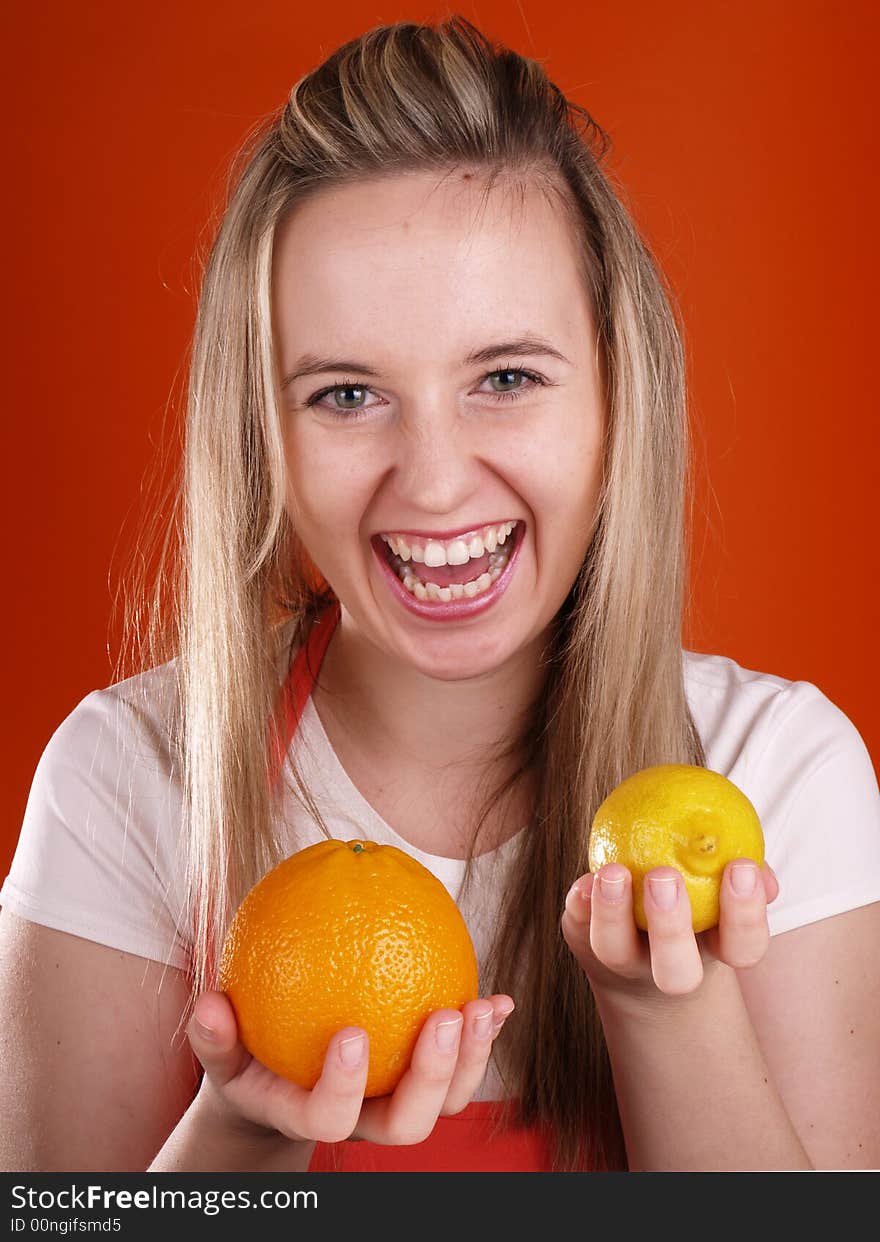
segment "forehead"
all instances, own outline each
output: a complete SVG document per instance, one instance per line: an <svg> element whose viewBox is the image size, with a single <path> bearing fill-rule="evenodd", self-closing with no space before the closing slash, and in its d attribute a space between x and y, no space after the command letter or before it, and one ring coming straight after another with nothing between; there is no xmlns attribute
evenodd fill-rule
<svg viewBox="0 0 880 1242"><path fill-rule="evenodd" d="M368 343L392 328L397 342L438 332L438 322L467 335L482 329L490 318L493 324L553 331L582 330L591 313L581 274L581 255L571 219L556 195L535 179L501 178L488 190L485 177L456 169L449 173L406 173L321 190L302 203L278 226L273 255L273 312L281 339L321 338L322 345L359 332Z"/></svg>

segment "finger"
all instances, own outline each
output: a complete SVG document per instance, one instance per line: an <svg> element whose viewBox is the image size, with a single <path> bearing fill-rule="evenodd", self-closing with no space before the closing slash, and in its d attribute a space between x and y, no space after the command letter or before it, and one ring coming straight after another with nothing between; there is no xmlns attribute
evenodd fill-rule
<svg viewBox="0 0 880 1242"><path fill-rule="evenodd" d="M414 1048L410 1064L391 1096L369 1102L376 1106L362 1117L358 1129L358 1137L395 1145L410 1145L423 1141L431 1133L445 1101L456 1067L464 1020L461 1011L445 1008L432 1013L424 1024Z"/></svg>
<svg viewBox="0 0 880 1242"><path fill-rule="evenodd" d="M365 1029L351 1025L335 1033L329 1044L325 1055L322 1074L311 1091L303 1094L294 1127L316 1141L331 1143L341 1141L351 1136L358 1122L364 1100L369 1060L369 1039Z"/></svg>
<svg viewBox="0 0 880 1242"><path fill-rule="evenodd" d="M494 1016L492 1034L493 1041L500 1033L507 1019L515 1009L515 1004L510 996L504 995L494 995L490 998L492 1002Z"/></svg>
<svg viewBox="0 0 880 1242"><path fill-rule="evenodd" d="M350 1135L360 1114L368 1064L368 1039L362 1028L349 1027L335 1034L327 1049L322 1075L311 1092L271 1072L248 1052L239 1038L235 1012L226 994L206 991L197 1000L187 1032L193 1050L205 1069L213 1107L229 1122L238 1126L252 1125L298 1139L305 1137L326 1142L340 1141Z"/></svg>
<svg viewBox="0 0 880 1242"><path fill-rule="evenodd" d="M670 995L682 995L694 991L702 981L703 971L701 955L693 930L691 909L686 889L678 872L673 867L661 867L650 871L646 876L644 888L644 902L651 958L651 968L654 981L659 990Z"/></svg>
<svg viewBox="0 0 880 1242"><path fill-rule="evenodd" d="M511 997L497 994L488 1000L478 1000L467 1004L462 1008L463 1020L462 1036L455 1069L441 1111L442 1115L452 1115L460 1111L469 1103L484 1077L493 1042L514 1007Z"/></svg>
<svg viewBox="0 0 880 1242"><path fill-rule="evenodd" d="M720 916L718 932L719 956L727 965L737 968L745 968L755 965L765 955L769 942L766 883L762 883L762 874L756 864L748 858L739 858L728 864L724 870L720 894Z"/></svg>
<svg viewBox="0 0 880 1242"><path fill-rule="evenodd" d="M593 955L609 969L625 978L637 978L643 973L644 950L633 915L632 878L628 869L619 863L611 863L601 868L595 875L591 896L591 910L589 940Z"/></svg>
<svg viewBox="0 0 880 1242"><path fill-rule="evenodd" d="M197 998L187 1030L191 1048L205 1070L198 1096L223 1124L248 1134L266 1135L278 1131L290 1137L300 1137L289 1126L290 1096L307 1094L291 1083L283 1083L247 1051L239 1037L235 1012L227 995L209 990ZM273 1090L280 1083L286 1090L287 1100L273 1099Z"/></svg>
<svg viewBox="0 0 880 1242"><path fill-rule="evenodd" d="M225 994L217 991L206 991L197 998L186 1033L194 1053L215 1086L222 1087L242 1072L252 1059L238 1037L238 1026L231 1003Z"/></svg>
<svg viewBox="0 0 880 1242"><path fill-rule="evenodd" d="M778 880L772 868L765 862L761 870L762 878L766 894L766 899L768 904L774 901L777 897L779 893L779 885Z"/></svg>
<svg viewBox="0 0 880 1242"><path fill-rule="evenodd" d="M573 883L566 896L565 903L560 925L563 937L582 969L586 970L588 961L592 956L589 949L589 932L591 909L591 892L594 881L593 874L587 873Z"/></svg>

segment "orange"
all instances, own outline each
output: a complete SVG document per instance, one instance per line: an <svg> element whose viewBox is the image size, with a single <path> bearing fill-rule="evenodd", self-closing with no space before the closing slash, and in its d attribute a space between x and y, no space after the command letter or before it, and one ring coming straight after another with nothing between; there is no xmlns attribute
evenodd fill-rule
<svg viewBox="0 0 880 1242"><path fill-rule="evenodd" d="M458 1008L477 997L478 971L473 944L461 913L441 881L408 854L392 846L361 840L324 840L293 855L272 870L246 895L227 933L220 964L220 986L232 1003L244 1047L273 1072L310 1089L320 1077L327 1045L334 1032L350 1024L365 1028L369 1037L369 1065L365 1096L389 1094L407 1069L419 1031L431 1011L446 1007Z"/></svg>
<svg viewBox="0 0 880 1242"><path fill-rule="evenodd" d="M645 768L622 781L597 809L591 829L588 859L591 873L610 862L620 862L632 872L635 921L640 928L647 929L643 896L644 874L658 866L672 866L682 874L691 906L693 931L703 931L718 924L720 915L720 887L724 866L737 857L751 857L760 867L764 860L764 839L758 814L747 796L722 774L695 765L671 764Z"/></svg>

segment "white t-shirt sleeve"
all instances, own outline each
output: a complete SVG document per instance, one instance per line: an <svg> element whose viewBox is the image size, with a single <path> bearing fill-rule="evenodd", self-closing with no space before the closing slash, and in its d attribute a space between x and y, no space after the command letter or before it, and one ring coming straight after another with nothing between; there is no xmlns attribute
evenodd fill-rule
<svg viewBox="0 0 880 1242"><path fill-rule="evenodd" d="M172 766L154 723L113 688L91 692L59 726L43 752L34 774L16 852L0 894L1 906L30 921L76 935L107 946L184 969L189 966L189 952L176 927L180 907L174 859L180 824L180 797Z"/></svg>
<svg viewBox="0 0 880 1242"><path fill-rule="evenodd" d="M779 879L780 895L768 908L768 919L772 935L880 900L880 794L872 762L862 737L851 720L812 683L793 681L776 699L752 760L758 785L774 809L773 840L768 840L767 859Z"/></svg>

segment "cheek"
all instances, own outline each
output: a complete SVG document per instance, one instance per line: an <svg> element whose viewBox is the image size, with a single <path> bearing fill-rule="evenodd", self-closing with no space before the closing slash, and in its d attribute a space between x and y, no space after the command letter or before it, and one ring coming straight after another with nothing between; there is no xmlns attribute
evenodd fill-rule
<svg viewBox="0 0 880 1242"><path fill-rule="evenodd" d="M295 528L299 528L304 522L309 509L309 490L307 482L310 475L303 458L302 447L297 443L292 435L288 434L285 440L286 485L286 506L288 514Z"/></svg>
<svg viewBox="0 0 880 1242"><path fill-rule="evenodd" d="M333 443L334 437L290 433L285 441L285 455L287 471L287 509L292 521L304 538L322 542L335 533L344 531L350 534L353 525L357 528L374 483L370 465L363 453L344 451L348 446Z"/></svg>
<svg viewBox="0 0 880 1242"><path fill-rule="evenodd" d="M601 445L568 438L563 451L535 453L533 446L530 468L532 483L530 490L536 509L536 517L553 526L570 526L592 516L602 481Z"/></svg>
<svg viewBox="0 0 880 1242"><path fill-rule="evenodd" d="M310 543L313 530L321 524L320 517L322 509L326 512L327 505L332 505L337 493L333 489L325 491L322 467L322 455L310 437L289 432L285 444L285 455L287 470L287 509L295 528L306 541ZM324 504L319 503L323 495Z"/></svg>
<svg viewBox="0 0 880 1242"><path fill-rule="evenodd" d="M568 452L545 458L543 470L530 498L537 525L537 547L539 558L545 566L555 566L562 580L573 579L585 557L595 528L602 477L601 444L581 442L570 442Z"/></svg>

